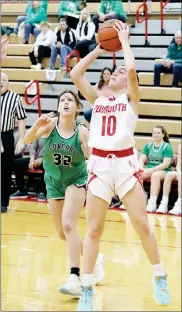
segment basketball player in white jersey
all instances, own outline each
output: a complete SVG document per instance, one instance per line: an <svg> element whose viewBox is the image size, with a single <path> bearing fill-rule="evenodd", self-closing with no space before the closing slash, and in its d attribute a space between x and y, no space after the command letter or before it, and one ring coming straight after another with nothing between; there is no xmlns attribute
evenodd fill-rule
<svg viewBox="0 0 182 312"><path fill-rule="evenodd" d="M112 75L109 83L112 90L112 96L108 97L98 96L94 88L88 81L84 74L96 58L106 52L98 46L93 51L79 62L71 71L71 77L74 83L86 99L94 105L90 129L90 135L89 144L92 148L92 155L89 160L88 166L90 177L88 182L87 205L88 230L84 241L83 262L82 294L78 306L78 311L93 311L93 271L99 250L100 239L103 232L105 219L108 206L114 193L120 197L141 240L142 245L153 269L154 293L154 297L157 302L161 304L167 304L171 301L165 272L161 263L156 239L150 227L147 217L146 207L144 193L141 184L138 161L133 152L134 140L134 133L138 116L138 109L140 98L140 93L137 78L134 56L129 44L129 29L127 25L117 21L113 27L117 32L122 45L124 55L125 67L118 67Z"/></svg>

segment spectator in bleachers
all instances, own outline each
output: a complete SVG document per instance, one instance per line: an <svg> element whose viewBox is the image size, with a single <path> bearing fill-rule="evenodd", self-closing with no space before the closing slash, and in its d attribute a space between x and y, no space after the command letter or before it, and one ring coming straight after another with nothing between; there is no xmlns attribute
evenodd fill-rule
<svg viewBox="0 0 182 312"><path fill-rule="evenodd" d="M26 15L22 16L18 16L17 21L17 23L14 29L14 33L17 34L18 34L19 27L22 23L26 21L27 15ZM41 8L42 6L47 13L48 0L39 0ZM29 0L26 8L26 14L28 14L27 13L32 7L32 2L34 2L34 0Z"/></svg>
<svg viewBox="0 0 182 312"><path fill-rule="evenodd" d="M61 0L58 10L58 15L59 19L63 17L66 18L68 25L71 28L76 29L78 22L81 10L85 8L86 6L86 1L74 0Z"/></svg>
<svg viewBox="0 0 182 312"><path fill-rule="evenodd" d="M171 73L173 74L173 78L172 87L177 87L179 82L182 81L182 32L178 30L175 34L175 42L170 44L168 48L168 52L164 62L162 63L158 63L154 65L154 86L160 86L160 74L163 73Z"/></svg>
<svg viewBox="0 0 182 312"><path fill-rule="evenodd" d="M143 176L143 180L151 179L150 192L150 199L148 200L147 209L148 212L155 212L157 208L157 198L159 194L161 185L161 181L165 179L167 172L171 171L171 166L173 155L173 150L171 145L169 142L169 138L166 130L161 126L157 125L153 130L152 135L153 141L145 145L140 156L140 167L144 169Z"/></svg>
<svg viewBox="0 0 182 312"><path fill-rule="evenodd" d="M3 148L1 146L1 212L6 213L8 209L9 203L11 184L11 177L13 166L14 157L14 153L19 155L24 148L24 141L25 121L26 115L20 96L14 92L8 90L8 76L4 73L1 72L1 141L1 145ZM19 131L19 136L17 144L14 151L14 137L13 133L15 128L16 120L18 125Z"/></svg>
<svg viewBox="0 0 182 312"><path fill-rule="evenodd" d="M99 11L99 14L94 15L93 18L93 23L95 24L96 28L96 33L98 32L99 24L104 22L109 19L116 19L120 20L125 23L127 18L127 16L125 12L124 11L122 1L114 0L101 0Z"/></svg>
<svg viewBox="0 0 182 312"><path fill-rule="evenodd" d="M80 55L81 58L85 57L90 51L90 46L94 43L96 43L95 36L95 26L93 22L91 22L91 19L89 11L86 8L82 10L78 24L77 23L76 33L75 33L77 41L75 49L79 51Z"/></svg>
<svg viewBox="0 0 182 312"><path fill-rule="evenodd" d="M110 78L112 74L112 70L110 68L106 67L104 67L101 72L100 76L100 80L99 81L95 86L96 89L99 96L101 96L102 95L107 97L111 95L112 93L110 88L109 85ZM84 112L84 117L86 120L86 121L90 123L92 114L92 108Z"/></svg>
<svg viewBox="0 0 182 312"><path fill-rule="evenodd" d="M56 41L55 45L52 46L50 64L50 69L55 69L55 65L58 55L60 55L60 61L61 70L65 70L66 68L66 59L67 55L71 53L71 51L75 48L76 42L75 34L74 33L68 26L67 22L65 18L61 18L59 22L59 28L60 28L56 34Z"/></svg>
<svg viewBox="0 0 182 312"><path fill-rule="evenodd" d="M167 173L164 180L163 189L163 195L162 200L158 209L157 208L157 212L163 213L167 213L168 212L168 208L169 194L171 189L171 185L173 181L177 181L178 183L178 198L174 205L173 209L169 211L170 214L174 214L178 215L181 214L181 143L178 147L177 161L176 170L167 172Z"/></svg>
<svg viewBox="0 0 182 312"><path fill-rule="evenodd" d="M43 170L43 160L44 148L43 143L44 145L44 140L45 139L41 138L37 140L31 145L29 157L21 157L17 159L15 159L14 164L14 171L16 179L16 182L18 190L15 193L11 195L10 199L27 198L28 196L27 191L25 188L25 182L24 177L26 174L28 169L35 170L35 169L39 169ZM42 179L40 180L38 192L37 197L39 202L40 201L45 200L45 185L43 175L42 173Z"/></svg>
<svg viewBox="0 0 182 312"><path fill-rule="evenodd" d="M40 23L44 21L47 21L47 13L44 8L45 7L41 6L40 1L32 1L32 5L29 10L28 8L27 15L24 26L25 33L24 38L24 43L28 45L30 33L31 34L33 34L36 39L40 32Z"/></svg>
<svg viewBox="0 0 182 312"><path fill-rule="evenodd" d="M35 42L32 47L32 51L29 54L30 60L33 66L32 67L32 68L40 70L42 62L45 57L50 57L51 53L51 49L56 40L56 37L54 33L50 28L50 26L48 22L42 22L40 25L40 29L41 33L38 36Z"/></svg>

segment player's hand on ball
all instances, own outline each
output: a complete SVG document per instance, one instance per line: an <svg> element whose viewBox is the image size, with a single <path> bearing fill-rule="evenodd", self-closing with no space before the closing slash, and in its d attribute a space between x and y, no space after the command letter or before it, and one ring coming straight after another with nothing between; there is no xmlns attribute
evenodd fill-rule
<svg viewBox="0 0 182 312"><path fill-rule="evenodd" d="M119 39L120 39L121 43L124 41L130 42L129 41L129 26L127 24L120 21L117 21L113 26L113 28L117 31Z"/></svg>
<svg viewBox="0 0 182 312"><path fill-rule="evenodd" d="M112 52L109 52L104 49L98 44L95 49L96 52L97 50L98 55L109 54Z"/></svg>

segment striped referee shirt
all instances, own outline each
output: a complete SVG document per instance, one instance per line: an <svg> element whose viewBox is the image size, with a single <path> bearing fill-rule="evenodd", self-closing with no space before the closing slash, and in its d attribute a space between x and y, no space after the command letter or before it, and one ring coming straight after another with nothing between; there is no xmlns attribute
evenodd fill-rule
<svg viewBox="0 0 182 312"><path fill-rule="evenodd" d="M19 95L13 92L8 90L3 94L1 96L1 132L5 132L8 131L16 129L15 128L16 119L17 120L21 120L26 118L26 113L24 108L23 107L22 101Z"/></svg>

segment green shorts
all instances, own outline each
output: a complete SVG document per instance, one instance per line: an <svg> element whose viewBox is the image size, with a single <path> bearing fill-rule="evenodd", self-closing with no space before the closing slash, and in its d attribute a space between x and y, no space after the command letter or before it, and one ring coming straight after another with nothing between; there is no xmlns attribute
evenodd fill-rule
<svg viewBox="0 0 182 312"><path fill-rule="evenodd" d="M65 193L68 186L73 185L77 186L78 188L82 187L86 187L88 176L84 174L62 183L61 181L54 178L50 176L45 173L44 178L46 186L47 194L47 199L64 199L65 197Z"/></svg>

